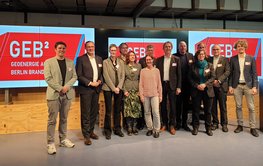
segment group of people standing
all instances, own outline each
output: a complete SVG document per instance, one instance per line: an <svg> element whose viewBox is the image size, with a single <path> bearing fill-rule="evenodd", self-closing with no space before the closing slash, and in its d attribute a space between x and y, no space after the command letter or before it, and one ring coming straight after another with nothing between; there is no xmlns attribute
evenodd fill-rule
<svg viewBox="0 0 263 166"><path fill-rule="evenodd" d="M190 132L194 135L198 135L200 112L202 105L204 112L205 127L207 135L212 136L213 134L212 130L219 128L219 123L217 106L217 102L219 103L220 113L220 122L223 132L228 132L227 109L226 103L228 90L235 97L238 126L234 132L237 133L243 131L242 102L242 96L245 95L248 104L250 131L253 136L257 137L259 136L255 128L255 122L254 96L257 92L257 88L258 84L255 61L253 57L246 55L247 43L245 40L238 40L235 45L239 55L231 57L230 61L224 57L220 55L220 46L215 44L212 48L212 57L206 54L204 42L198 45L198 50L194 55L187 52L187 44L183 41L179 42L178 52L172 55L173 44L168 41L163 44L163 49L164 55L156 59L154 57L154 48L151 44L146 47L146 56L137 62L137 57L135 52L129 51L127 43L121 43L119 47L120 54L117 58L117 51L118 47L114 44L110 44L109 49L110 56L104 60L100 57L95 55L95 47L94 42L88 40L85 44L86 53L77 58L76 67L73 62L65 57L66 44L58 41L55 45L56 56L47 60L44 64L44 73L45 79L48 85L47 92L48 111L49 115L48 120L47 143L48 154L55 154L56 150L54 142L54 137L57 114L60 113L59 130L60 145L71 148L75 146L66 136L67 117L73 92L73 84L78 79L78 91L80 95L81 123L81 127L85 145L92 145L91 139L100 139L95 133L94 128L99 108L98 103L100 91L103 90L106 111L103 134L107 140L111 139L112 130L115 135L123 137L122 127L126 129L128 135L138 135L138 130L146 124L147 130L146 135L158 138L161 131L167 131L174 136L177 130L183 129ZM192 122L193 130L190 129L187 122L188 116L188 111L192 109ZM111 117L113 111L113 127L111 124ZM192 108L189 107L192 102Z"/></svg>

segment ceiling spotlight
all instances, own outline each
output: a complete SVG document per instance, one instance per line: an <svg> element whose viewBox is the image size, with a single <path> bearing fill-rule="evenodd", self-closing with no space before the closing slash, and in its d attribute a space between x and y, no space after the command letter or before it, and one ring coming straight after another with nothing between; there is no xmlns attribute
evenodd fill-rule
<svg viewBox="0 0 263 166"><path fill-rule="evenodd" d="M6 6L11 7L12 5L12 0L1 0L1 4L2 4Z"/></svg>

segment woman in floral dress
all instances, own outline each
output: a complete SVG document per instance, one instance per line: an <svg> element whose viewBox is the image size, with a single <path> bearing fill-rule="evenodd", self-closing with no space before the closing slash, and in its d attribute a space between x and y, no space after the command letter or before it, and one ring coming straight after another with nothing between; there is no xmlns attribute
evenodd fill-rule
<svg viewBox="0 0 263 166"><path fill-rule="evenodd" d="M125 97L124 100L124 117L126 118L127 126L127 133L130 137L132 134L136 135L138 134L137 123L138 118L142 116L141 106L140 102L139 93L139 76L141 68L141 64L136 63L136 54L132 51L131 50L128 54L126 61L125 70L124 92Z"/></svg>

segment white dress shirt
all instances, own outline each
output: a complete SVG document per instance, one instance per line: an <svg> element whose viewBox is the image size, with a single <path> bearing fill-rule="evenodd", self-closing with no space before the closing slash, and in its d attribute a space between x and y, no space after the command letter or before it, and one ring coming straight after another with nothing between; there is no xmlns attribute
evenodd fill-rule
<svg viewBox="0 0 263 166"><path fill-rule="evenodd" d="M97 82L98 78L98 70L96 61L95 56L96 55L92 56L86 55L88 56L91 63L91 64L93 71L93 81L91 82Z"/></svg>
<svg viewBox="0 0 263 166"><path fill-rule="evenodd" d="M170 67L171 57L173 55L171 55L168 57L164 56L164 63L163 68L164 66L164 72L163 81L169 81L169 71Z"/></svg>
<svg viewBox="0 0 263 166"><path fill-rule="evenodd" d="M217 57L214 56L213 59L213 65L215 71L217 67L217 66L220 56L220 55Z"/></svg>
<svg viewBox="0 0 263 166"><path fill-rule="evenodd" d="M245 83L244 72L245 58L246 55L243 57L238 56L239 63L240 71L239 83Z"/></svg>

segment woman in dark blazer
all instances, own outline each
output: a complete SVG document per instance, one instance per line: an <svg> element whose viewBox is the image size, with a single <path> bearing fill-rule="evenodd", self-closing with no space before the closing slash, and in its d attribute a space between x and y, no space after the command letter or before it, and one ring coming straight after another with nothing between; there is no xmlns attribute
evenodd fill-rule
<svg viewBox="0 0 263 166"><path fill-rule="evenodd" d="M193 107L192 120L193 127L192 134L194 135L198 135L200 107L202 101L204 106L205 122L205 126L207 135L212 136L213 134L211 128L211 112L213 97L214 97L213 82L215 78L215 72L214 74L213 64L210 63L205 60L206 54L204 50L200 50L195 53L195 63L191 68L188 76L192 87L192 92L191 96L192 96Z"/></svg>

